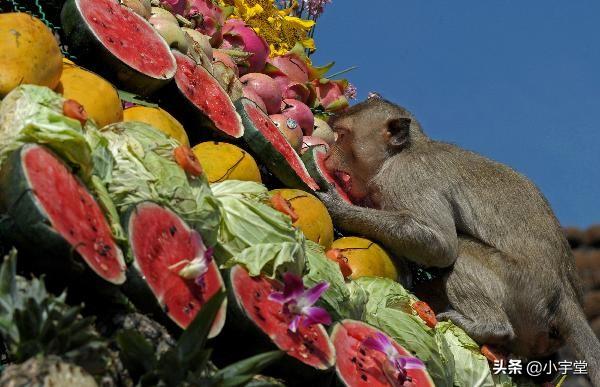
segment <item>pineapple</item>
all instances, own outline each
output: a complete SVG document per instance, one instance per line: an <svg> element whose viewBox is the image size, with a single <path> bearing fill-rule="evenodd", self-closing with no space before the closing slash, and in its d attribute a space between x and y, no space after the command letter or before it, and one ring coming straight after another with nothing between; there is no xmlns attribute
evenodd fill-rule
<svg viewBox="0 0 600 387"><path fill-rule="evenodd" d="M119 314L113 318L113 322L120 330L132 330L141 334L145 339L149 341L155 350L155 354L159 357L170 349L175 348L176 342L165 328L157 322L142 314L138 313Z"/></svg>
<svg viewBox="0 0 600 387"><path fill-rule="evenodd" d="M39 387L62 386L97 387L98 385L93 377L80 367L73 364L62 361L59 357L53 356L48 356L44 357L37 357L31 358L25 362L20 364L11 365L4 370L0 378L0 387Z"/></svg>
<svg viewBox="0 0 600 387"><path fill-rule="evenodd" d="M7 345L9 360L17 365L9 367L2 379L4 385L20 385L22 378L27 376L32 384L51 378L58 378L62 372L65 378L78 377L84 378L90 374L100 378L107 373L112 365L110 354L106 343L93 327L93 317L81 317L81 306L71 307L65 303L66 292L57 297L47 292L43 279L32 278L28 280L16 274L16 252L14 248L5 258L0 270L0 339Z"/></svg>
<svg viewBox="0 0 600 387"><path fill-rule="evenodd" d="M162 386L203 387L228 385L229 387L244 386L251 382L256 373L280 358L284 354L280 351L274 351L260 354L233 364L219 370L215 368L209 360L211 352L205 345L212 322L223 301L224 293L220 293L212 297L202 308L194 320L182 334L174 346L158 356L155 348L142 334L134 330L123 330L118 333L116 339L123 362L133 379L141 386Z"/></svg>

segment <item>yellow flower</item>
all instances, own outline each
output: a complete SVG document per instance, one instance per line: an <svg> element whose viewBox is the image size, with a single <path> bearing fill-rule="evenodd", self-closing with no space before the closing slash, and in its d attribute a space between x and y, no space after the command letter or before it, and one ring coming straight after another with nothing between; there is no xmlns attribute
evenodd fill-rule
<svg viewBox="0 0 600 387"><path fill-rule="evenodd" d="M290 16L298 6L298 2L295 0L290 8L281 10L275 5L274 0L234 0L234 11L231 17L242 19L262 37L265 39L270 48L270 55L273 56L283 55L292 49L298 43L305 49L315 50L315 44L313 39L309 37L309 32L316 22L310 20L305 20L294 16Z"/></svg>

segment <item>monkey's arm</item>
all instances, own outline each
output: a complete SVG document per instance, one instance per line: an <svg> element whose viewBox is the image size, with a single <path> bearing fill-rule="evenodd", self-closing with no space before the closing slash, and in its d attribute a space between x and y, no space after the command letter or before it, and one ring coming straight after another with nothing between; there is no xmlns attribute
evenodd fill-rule
<svg viewBox="0 0 600 387"><path fill-rule="evenodd" d="M447 267L453 264L457 257L458 251L458 241L454 224L451 218L443 217L442 222L418 216L407 209L392 211L387 211L356 206L350 204L341 199L337 194L328 193L316 193L327 207L336 225L349 232L356 233L380 242L392 251L409 259L418 264L428 267Z"/></svg>

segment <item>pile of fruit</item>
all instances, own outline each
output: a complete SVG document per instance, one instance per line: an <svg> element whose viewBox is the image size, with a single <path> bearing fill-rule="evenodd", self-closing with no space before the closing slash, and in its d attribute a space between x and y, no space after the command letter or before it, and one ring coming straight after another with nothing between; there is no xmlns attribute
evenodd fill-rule
<svg viewBox="0 0 600 387"><path fill-rule="evenodd" d="M325 77L331 65L315 68L306 54L315 49L311 31L324 2L275 2L268 0L160 0L51 0L62 8L60 24L65 34L62 43L74 61L64 58L55 37L42 21L25 13L0 13L0 248L6 256L0 270L0 335L9 359L0 376L0 385L231 386L333 385L338 382L348 386L513 386L512 379L493 374L478 345L451 322L437 322L432 310L399 284L396 262L377 243L358 237L334 238L334 225L325 207L312 193L333 188L343 195L322 165L329 146L336 140L327 118L346 107L353 88L345 81Z"/></svg>

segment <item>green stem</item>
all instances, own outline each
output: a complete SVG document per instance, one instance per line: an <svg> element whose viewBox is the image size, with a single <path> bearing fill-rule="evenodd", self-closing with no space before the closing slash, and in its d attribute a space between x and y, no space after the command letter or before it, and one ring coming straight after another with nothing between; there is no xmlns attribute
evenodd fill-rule
<svg viewBox="0 0 600 387"><path fill-rule="evenodd" d="M328 77L326 78L331 79L335 77L346 73L358 68L358 66L351 66L351 67L328 76Z"/></svg>

